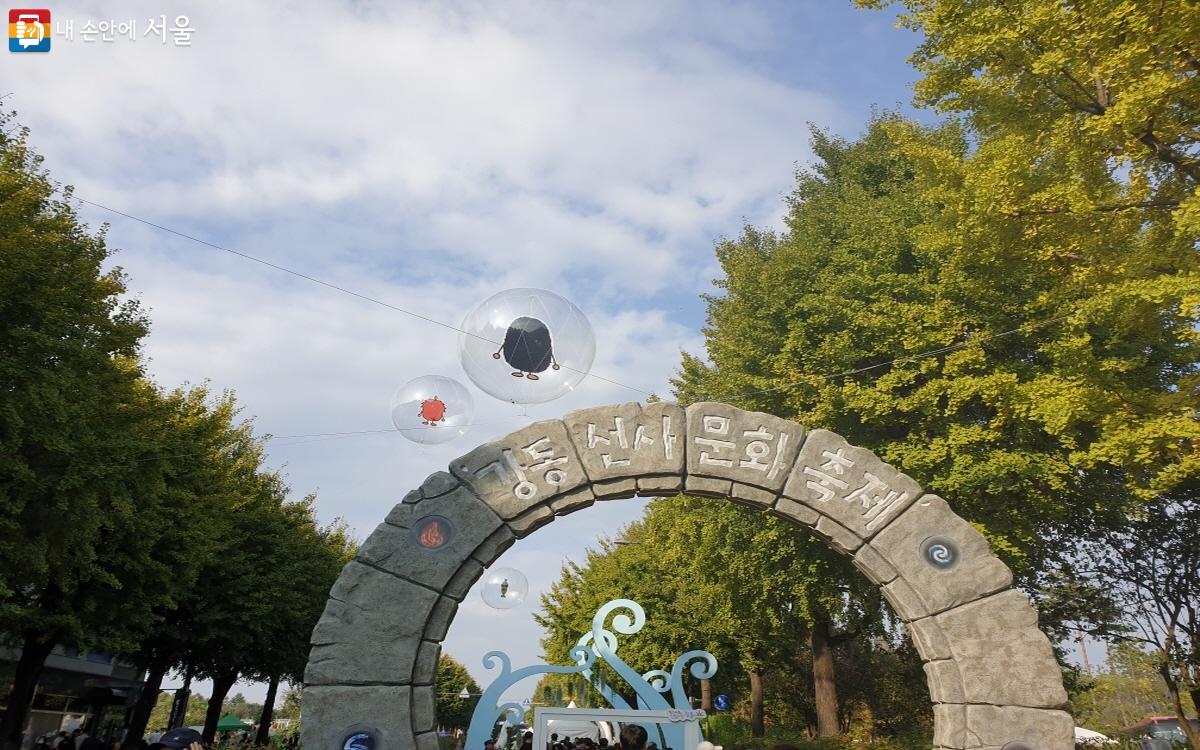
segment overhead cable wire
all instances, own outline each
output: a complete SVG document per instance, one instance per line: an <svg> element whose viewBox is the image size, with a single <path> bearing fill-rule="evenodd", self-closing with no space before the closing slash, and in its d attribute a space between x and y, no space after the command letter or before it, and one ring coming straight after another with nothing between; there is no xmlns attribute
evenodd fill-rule
<svg viewBox="0 0 1200 750"><path fill-rule="evenodd" d="M220 245L158 223L73 195L80 202L213 249L219 250L368 302L498 346L503 344L458 327L364 294L237 250ZM716 397L724 401L788 390L809 384L814 380L829 380L859 374L880 368L946 353L1018 333L1031 328L1037 328L1068 319L1067 314L1039 321L1029 321L1012 329L911 355L895 358L884 362L835 373L815 374L803 379L764 389ZM648 396L651 392L590 372L586 372L563 365L565 369ZM339 434L351 435L394 431L390 430L371 430ZM314 433L310 437L325 437L326 434Z"/></svg>
<svg viewBox="0 0 1200 750"><path fill-rule="evenodd" d="M73 197L80 202L213 249L228 253L233 255L291 275L359 299L480 340L501 347L504 342L497 342L480 335L411 310L394 305L379 299L237 250L229 248L155 222L74 195ZM653 394L648 391L593 373L562 365L564 369L648 396Z"/></svg>

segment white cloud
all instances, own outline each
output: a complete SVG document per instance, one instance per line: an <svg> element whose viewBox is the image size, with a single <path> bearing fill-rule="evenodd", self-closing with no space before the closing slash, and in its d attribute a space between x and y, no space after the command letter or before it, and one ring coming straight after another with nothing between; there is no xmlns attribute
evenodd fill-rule
<svg viewBox="0 0 1200 750"><path fill-rule="evenodd" d="M765 218L791 177L791 162L807 155L805 120L829 121L836 111L822 96L770 82L704 36L723 30L722 41L765 35L766 17L752 9L716 7L697 13L690 3L601 12L578 5L363 6L356 12L331 12L327 3L302 3L208 4L187 10L197 30L190 48L159 45L152 37L108 43L59 42L52 54L23 70L16 100L61 176L77 184L84 198L170 220L199 217L244 229L277 215L304 226L328 221L305 216L310 209L402 223L415 241L461 263L554 277L563 268L585 269L644 294L678 282L671 270L694 249L708 250L712 235L746 218ZM160 12L158 4L140 3L124 13L139 19ZM646 272L627 274L628 263L636 258ZM320 260L323 247L304 249Z"/></svg>

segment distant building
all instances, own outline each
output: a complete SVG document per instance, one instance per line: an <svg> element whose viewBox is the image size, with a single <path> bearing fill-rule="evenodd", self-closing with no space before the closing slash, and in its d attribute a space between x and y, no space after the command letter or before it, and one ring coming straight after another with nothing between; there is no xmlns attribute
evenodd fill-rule
<svg viewBox="0 0 1200 750"><path fill-rule="evenodd" d="M130 711L144 685L142 673L134 666L106 653L80 653L74 649L55 647L43 669L25 730L25 745L29 747L37 736L62 730L71 731L80 726L86 726L91 734L101 739L115 739L121 736L127 723ZM16 664L21 654L20 649L0 647L0 716L7 707L4 703L11 686Z"/></svg>

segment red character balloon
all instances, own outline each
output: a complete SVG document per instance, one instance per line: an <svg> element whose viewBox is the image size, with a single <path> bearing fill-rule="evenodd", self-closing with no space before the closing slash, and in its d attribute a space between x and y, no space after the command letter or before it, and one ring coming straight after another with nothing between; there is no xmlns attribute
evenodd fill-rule
<svg viewBox="0 0 1200 750"><path fill-rule="evenodd" d="M436 395L431 398L423 401L418 415L421 417L423 424L431 426L435 426L439 423L444 421L447 407Z"/></svg>

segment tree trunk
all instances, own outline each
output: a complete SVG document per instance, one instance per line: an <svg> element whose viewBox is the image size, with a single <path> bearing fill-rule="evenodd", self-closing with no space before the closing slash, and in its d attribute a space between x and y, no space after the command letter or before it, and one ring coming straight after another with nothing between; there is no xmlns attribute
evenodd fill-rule
<svg viewBox="0 0 1200 750"><path fill-rule="evenodd" d="M22 650L13 679L12 687L7 700L7 706L0 724L0 749L5 750L19 750L22 744L24 727L29 714L29 708L33 698L43 666L55 643L55 637L30 633L26 633L22 645Z"/></svg>
<svg viewBox="0 0 1200 750"><path fill-rule="evenodd" d="M751 694L751 724L752 736L757 738L764 736L763 688L761 674L757 671L749 671Z"/></svg>
<svg viewBox="0 0 1200 750"><path fill-rule="evenodd" d="M1170 665L1164 661L1159 666L1160 673L1166 684L1176 716L1193 750L1200 750L1200 732L1191 723L1184 709L1179 684L1175 676L1171 671Z"/></svg>
<svg viewBox="0 0 1200 750"><path fill-rule="evenodd" d="M186 716L190 699L190 686L192 678L192 667L188 666L185 671L184 683L181 688L176 690L170 715L168 721L168 729L172 729L182 727L186 720Z"/></svg>
<svg viewBox="0 0 1200 750"><path fill-rule="evenodd" d="M810 642L813 658L814 697L817 720L817 736L822 737L831 737L840 734L836 680L833 649L829 636L829 621L821 619L813 623L810 638Z"/></svg>
<svg viewBox="0 0 1200 750"><path fill-rule="evenodd" d="M237 671L220 674L213 679L213 692L207 707L204 729L202 735L204 745L208 746L212 744L215 737L216 727L219 722L224 701L229 691L237 681L238 675Z"/></svg>
<svg viewBox="0 0 1200 750"><path fill-rule="evenodd" d="M142 692L131 713L130 720L122 742L127 746L132 746L132 742L141 738L146 734L146 726L150 716L158 701L161 685L167 671L167 667L161 659L156 658L149 664L145 684L142 688Z"/></svg>
<svg viewBox="0 0 1200 750"><path fill-rule="evenodd" d="M268 744L270 735L269 731L272 719L274 706L279 684L279 677L272 674L260 718L258 730L255 742L256 746L264 746Z"/></svg>
<svg viewBox="0 0 1200 750"><path fill-rule="evenodd" d="M708 712L712 712L713 708L712 703L711 684L709 679L700 679L701 697L700 708Z"/></svg>

